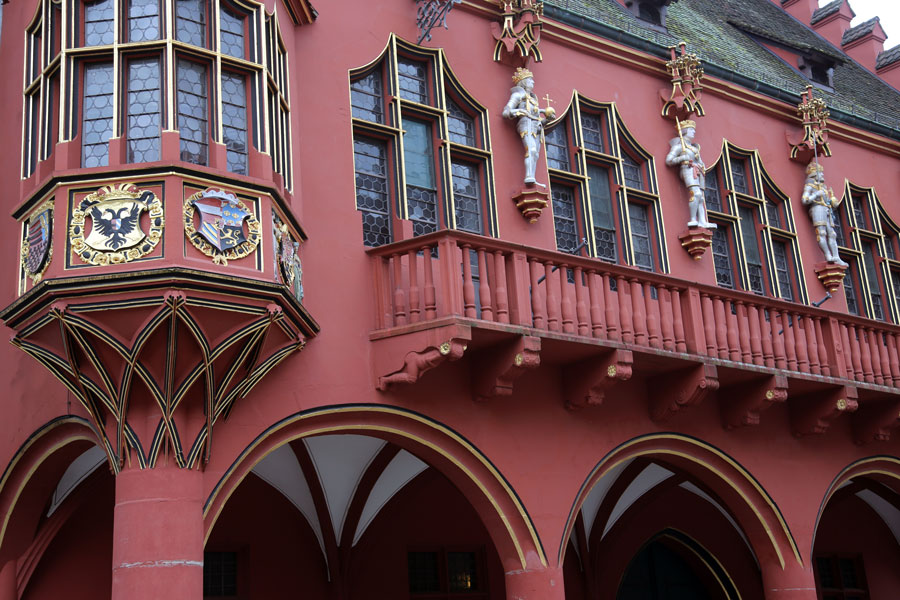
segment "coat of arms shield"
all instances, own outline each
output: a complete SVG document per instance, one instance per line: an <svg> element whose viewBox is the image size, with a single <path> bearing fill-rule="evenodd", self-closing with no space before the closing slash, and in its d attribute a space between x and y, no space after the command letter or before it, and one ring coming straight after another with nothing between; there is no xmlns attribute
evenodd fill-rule
<svg viewBox="0 0 900 600"><path fill-rule="evenodd" d="M51 203L47 203L32 215L25 223L25 234L22 246L22 266L26 274L32 277L34 283L39 282L43 273L50 261L51 251L52 222L53 208Z"/></svg>
<svg viewBox="0 0 900 600"><path fill-rule="evenodd" d="M194 194L185 200L184 209L184 223L186 236L196 248L213 259L216 264L227 265L228 260L235 260L247 256L256 249L260 238L260 225L252 210L234 195L224 191L211 189Z"/></svg>

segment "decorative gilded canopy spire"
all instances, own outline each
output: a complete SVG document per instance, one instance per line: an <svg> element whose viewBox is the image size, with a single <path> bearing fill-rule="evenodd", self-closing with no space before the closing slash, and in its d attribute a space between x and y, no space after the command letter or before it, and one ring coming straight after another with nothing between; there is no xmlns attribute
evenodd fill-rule
<svg viewBox="0 0 900 600"><path fill-rule="evenodd" d="M797 113L801 120L803 128L802 134L790 131L785 135L791 147L790 158L803 163L808 163L820 156L831 157L831 152L828 142L828 125L827 120L830 115L824 99L813 97L813 85L808 85L806 89L801 95L801 100L797 108Z"/></svg>
<svg viewBox="0 0 900 600"><path fill-rule="evenodd" d="M662 117L684 119L693 114L697 116L704 116L704 111L700 101L702 89L701 81L704 73L700 60L696 54L687 52L685 42L681 42L677 45L669 47L671 58L665 65L671 77L672 86L671 91L664 89L660 90L660 95L664 103L662 111Z"/></svg>

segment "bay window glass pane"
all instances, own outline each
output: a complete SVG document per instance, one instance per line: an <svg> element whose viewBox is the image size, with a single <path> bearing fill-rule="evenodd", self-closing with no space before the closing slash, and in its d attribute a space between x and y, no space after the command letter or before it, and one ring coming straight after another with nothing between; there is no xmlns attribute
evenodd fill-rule
<svg viewBox="0 0 900 600"><path fill-rule="evenodd" d="M483 234L481 192L477 166L463 162L453 161L452 166L452 179L454 198L456 225L457 229L478 234Z"/></svg>
<svg viewBox="0 0 900 600"><path fill-rule="evenodd" d="M387 173L388 168L386 144L382 141L365 138L356 138L354 142L355 176L357 209L363 214L363 241L366 246L375 247L391 242L390 213Z"/></svg>
<svg viewBox="0 0 900 600"><path fill-rule="evenodd" d="M206 0L175 0L175 35L177 40L197 46L206 47Z"/></svg>
<svg viewBox="0 0 900 600"><path fill-rule="evenodd" d="M246 81L244 76L231 73L223 73L221 78L222 84L222 112L224 141L227 152L227 167L229 171L241 174L247 174L247 160L248 154Z"/></svg>
<svg viewBox="0 0 900 600"><path fill-rule="evenodd" d="M381 71L376 71L364 77L351 82L351 104L353 117L378 123L384 123L383 94Z"/></svg>
<svg viewBox="0 0 900 600"><path fill-rule="evenodd" d="M628 205L635 266L645 270L653 270L653 254L652 249L650 224L648 214L648 207L643 204L635 202L629 202Z"/></svg>
<svg viewBox="0 0 900 600"><path fill-rule="evenodd" d="M454 101L448 100L448 119L449 137L450 141L456 143L474 147L476 145L475 126L474 119L466 113Z"/></svg>
<svg viewBox="0 0 900 600"><path fill-rule="evenodd" d="M734 289L734 284L733 265L731 255L731 249L728 237L728 233L723 225L719 224L717 229L713 230L712 248L713 258L717 284L725 288Z"/></svg>
<svg viewBox="0 0 900 600"><path fill-rule="evenodd" d="M562 252L573 253L579 244L577 231L576 216L575 194L574 189L560 185L553 185L551 194L554 219L554 225L558 250Z"/></svg>
<svg viewBox="0 0 900 600"><path fill-rule="evenodd" d="M874 257L873 246L870 242L864 245L864 255L867 281L873 309L873 313L872 317L879 320L884 320L884 314L878 273Z"/></svg>
<svg viewBox="0 0 900 600"><path fill-rule="evenodd" d="M600 116L591 114L582 114L582 123L583 141L585 148L598 152L605 152L604 147L602 129L602 121Z"/></svg>
<svg viewBox="0 0 900 600"><path fill-rule="evenodd" d="M128 0L128 19L129 41L136 42L159 39L159 4L158 0Z"/></svg>
<svg viewBox="0 0 900 600"><path fill-rule="evenodd" d="M750 291L759 294L764 294L762 262L755 222L754 209L741 204L738 208L740 219L740 229L748 271Z"/></svg>
<svg viewBox="0 0 900 600"><path fill-rule="evenodd" d="M85 4L84 12L85 26L84 37L86 46L108 45L113 43L114 39L113 14L113 0L100 0L96 2Z"/></svg>
<svg viewBox="0 0 900 600"><path fill-rule="evenodd" d="M147 162L160 160L160 116L161 112L160 91L160 68L158 58L133 60L129 65L128 76L127 111L128 162Z"/></svg>
<svg viewBox="0 0 900 600"><path fill-rule="evenodd" d="M569 171L568 144L565 123L563 123L550 130L545 132L545 142L547 157L547 163L549 168Z"/></svg>
<svg viewBox="0 0 900 600"><path fill-rule="evenodd" d="M587 173L590 179L589 184L589 190L597 257L613 262L617 262L617 251L615 226L609 182L609 174L607 169L589 163L587 167Z"/></svg>
<svg viewBox="0 0 900 600"><path fill-rule="evenodd" d="M241 58L245 58L244 45L244 17L233 14L228 10L223 8L220 14L221 38L221 52L232 57Z"/></svg>
<svg viewBox="0 0 900 600"><path fill-rule="evenodd" d="M113 102L113 70L112 63L91 63L86 66L84 72L84 96L82 114L82 167L108 166L108 142L112 132Z"/></svg>
<svg viewBox="0 0 900 600"><path fill-rule="evenodd" d="M779 289L781 297L788 300L794 300L791 282L791 274L789 269L787 244L783 241L777 240L773 240L773 252L778 280Z"/></svg>
<svg viewBox="0 0 900 600"><path fill-rule="evenodd" d="M178 127L180 131L180 158L184 161L206 166L208 159L208 103L207 96L208 84L207 69L205 65L185 60L179 60L177 67L177 105Z"/></svg>
<svg viewBox="0 0 900 600"><path fill-rule="evenodd" d="M421 235L438 230L437 199L433 147L430 125L419 121L404 119L402 123L405 132L403 137L407 196L409 213L409 218L413 223L413 235Z"/></svg>
<svg viewBox="0 0 900 600"><path fill-rule="evenodd" d="M399 87L399 97L423 104L428 104L426 69L425 63L402 58L398 59Z"/></svg>

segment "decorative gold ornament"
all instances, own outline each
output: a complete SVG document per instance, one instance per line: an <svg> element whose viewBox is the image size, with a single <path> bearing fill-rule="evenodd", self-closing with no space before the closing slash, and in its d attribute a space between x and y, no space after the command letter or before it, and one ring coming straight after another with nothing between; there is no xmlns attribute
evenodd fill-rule
<svg viewBox="0 0 900 600"><path fill-rule="evenodd" d="M449 354L451 349L451 344L448 340L440 345L439 350L440 354L445 356Z"/></svg>
<svg viewBox="0 0 900 600"><path fill-rule="evenodd" d="M533 73L529 70L521 67L518 67L512 77L513 84L518 85L522 81L528 78L532 78L534 77Z"/></svg>
<svg viewBox="0 0 900 600"><path fill-rule="evenodd" d="M693 120L682 120L677 122L677 129L680 131L685 129L690 128L696 129L696 122Z"/></svg>
<svg viewBox="0 0 900 600"><path fill-rule="evenodd" d="M233 194L220 190L208 190L194 194L185 200L183 211L185 233L193 245L204 254L212 258L214 263L227 266L228 260L239 260L253 253L259 244L261 227L259 222L251 210ZM195 213L200 213L199 218L195 223Z"/></svg>
<svg viewBox="0 0 900 600"><path fill-rule="evenodd" d="M21 246L20 257L20 263L25 275L31 277L33 284L39 283L52 258L52 233L54 204L52 199L45 202L33 212L24 223L24 233Z"/></svg>
<svg viewBox="0 0 900 600"><path fill-rule="evenodd" d="M775 394L773 390L767 390L765 396L767 400L773 400L775 396Z"/></svg>
<svg viewBox="0 0 900 600"><path fill-rule="evenodd" d="M847 406L847 401L843 398L839 398L836 403L836 408L838 411L842 411L846 410Z"/></svg>
<svg viewBox="0 0 900 600"><path fill-rule="evenodd" d="M610 365L607 371L608 377L615 377L617 374L617 367L614 365Z"/></svg>
<svg viewBox="0 0 900 600"><path fill-rule="evenodd" d="M163 204L153 191L139 190L134 184L125 183L104 187L84 198L73 210L69 225L69 239L73 253L86 263L100 266L125 263L136 260L153 252L162 236L164 224ZM149 210L150 230L145 234L141 227L141 215ZM86 218L91 220L91 231L86 235Z"/></svg>
<svg viewBox="0 0 900 600"><path fill-rule="evenodd" d="M524 358L522 353L517 353L514 358L514 363L517 367L522 365L524 361Z"/></svg>

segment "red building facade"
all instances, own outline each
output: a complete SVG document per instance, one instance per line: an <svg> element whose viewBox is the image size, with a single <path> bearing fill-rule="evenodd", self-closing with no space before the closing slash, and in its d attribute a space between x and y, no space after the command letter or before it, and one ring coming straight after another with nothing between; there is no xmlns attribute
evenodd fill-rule
<svg viewBox="0 0 900 600"><path fill-rule="evenodd" d="M446 16L425 36L426 3L401 0L312 7L306 0L149 2L14 0L4 6L0 43L7 207L2 317L13 343L1 349L8 388L0 428L0 598L325 598L496 599L717 598L738 599L889 598L900 585L900 461L893 431L900 422L900 207L896 198L900 136L896 63L877 22L851 28L847 2L737 0L437 3ZM523 125L502 116L518 66L529 70L545 121L533 183L523 183ZM810 162L820 164L840 206L834 211L841 268L825 261L802 197ZM665 154L690 141L684 121L693 122L706 166L704 194L712 229L687 226L689 192Z"/></svg>

